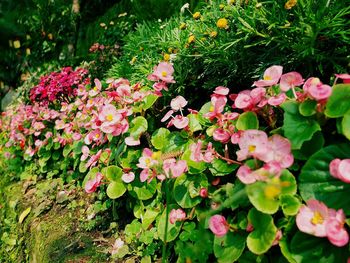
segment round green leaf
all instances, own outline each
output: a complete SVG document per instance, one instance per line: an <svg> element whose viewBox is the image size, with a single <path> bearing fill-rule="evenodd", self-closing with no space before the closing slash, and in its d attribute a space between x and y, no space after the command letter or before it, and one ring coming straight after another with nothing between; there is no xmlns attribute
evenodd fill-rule
<svg viewBox="0 0 350 263"><path fill-rule="evenodd" d="M200 188L208 185L207 178L203 174L191 175L184 174L176 178L174 185L174 191L173 189L174 198L179 205L183 208L190 208L195 206L200 203L202 199L199 195Z"/></svg>
<svg viewBox="0 0 350 263"><path fill-rule="evenodd" d="M300 149L305 141L309 141L312 137L315 132L321 130L319 123L315 120L309 117L303 117L299 112L299 107L297 102L289 101L282 104L281 106L284 110L284 119L283 126L284 134L290 141L292 145L292 149Z"/></svg>
<svg viewBox="0 0 350 263"><path fill-rule="evenodd" d="M276 198L270 198L266 196L265 191L266 186L267 188L267 183L263 182L255 182L257 183L250 184L246 186L246 189L248 197L250 201L254 206L256 209L262 212L269 214L273 214L277 212L279 207L279 200Z"/></svg>
<svg viewBox="0 0 350 263"><path fill-rule="evenodd" d="M283 194L287 194L292 195L296 194L297 190L297 185L296 180L294 176L289 170L285 169L284 169L280 177L282 189L281 187L281 193Z"/></svg>
<svg viewBox="0 0 350 263"><path fill-rule="evenodd" d="M157 129L152 135L151 141L153 146L157 149L160 150L164 147L167 147L168 141L168 139L167 138L170 133L170 132L168 129L164 128L159 128L161 129Z"/></svg>
<svg viewBox="0 0 350 263"><path fill-rule="evenodd" d="M167 232L166 241L167 242L173 241L178 235L181 229L181 227L182 223L178 221L173 224L171 224L168 220L168 226L166 231L166 217L167 209L164 209L164 210L158 221L157 228L159 238L164 242L165 240L165 233ZM178 206L173 204L174 205L169 205L169 214L172 209L178 209ZM169 216L168 219L169 221Z"/></svg>
<svg viewBox="0 0 350 263"><path fill-rule="evenodd" d="M108 186L107 189L107 196L112 199L115 199L120 197L125 193L126 189L125 185L121 182L112 181Z"/></svg>
<svg viewBox="0 0 350 263"><path fill-rule="evenodd" d="M255 113L250 111L249 111L242 113L239 117L236 124L236 128L239 130L258 129L259 127L259 122L257 117Z"/></svg>
<svg viewBox="0 0 350 263"><path fill-rule="evenodd" d="M123 172L121 168L117 166L113 165L106 167L102 169L101 173L110 181L117 181L121 182L121 179Z"/></svg>
<svg viewBox="0 0 350 263"><path fill-rule="evenodd" d="M208 165L208 164L203 161L202 162L198 162L191 160L190 155L191 157L191 150L189 149L187 149L184 153L182 157L182 159L186 161L188 166L188 172L191 174L196 174L200 173L206 169Z"/></svg>
<svg viewBox="0 0 350 263"><path fill-rule="evenodd" d="M335 209L340 209L341 207L348 216L350 213L350 203L348 200L350 189L350 184L345 183L338 179L331 176L329 172L329 163L336 158L342 159L349 158L350 148L350 144L341 144L339 145L331 145L322 149L313 155L311 157L304 166L299 177L299 188L302 198L306 201L310 199L316 199L323 202L328 206Z"/></svg>
<svg viewBox="0 0 350 263"><path fill-rule="evenodd" d="M338 84L332 88L332 93L330 97L328 98L325 111L325 115L328 117L334 118L341 117L350 109L350 85L348 84Z"/></svg>
<svg viewBox="0 0 350 263"><path fill-rule="evenodd" d="M130 127L129 131L130 135L135 138L139 138L143 132L147 131L148 127L148 123L146 119L144 117L140 116L139 116L135 118L130 122L131 129Z"/></svg>
<svg viewBox="0 0 350 263"><path fill-rule="evenodd" d="M140 200L147 200L149 199L155 194L156 190L157 184L156 180L152 180L151 182L147 183L142 183L138 180L135 180L132 184L132 189L130 192L134 197Z"/></svg>
<svg viewBox="0 0 350 263"><path fill-rule="evenodd" d="M346 138L350 140L350 110L348 111L347 111L343 118L341 125L342 129L341 128L342 132Z"/></svg>
<svg viewBox="0 0 350 263"><path fill-rule="evenodd" d="M190 114L186 116L189 120L189 125L188 125L190 130L192 133L197 131L202 130L202 127L199 121L199 115L197 114Z"/></svg>
<svg viewBox="0 0 350 263"><path fill-rule="evenodd" d="M317 101L308 99L306 100L300 104L299 105L299 110L300 114L306 117L314 115L316 112Z"/></svg>
<svg viewBox="0 0 350 263"><path fill-rule="evenodd" d="M211 172L213 176L223 176L231 173L239 166L236 164L228 164L227 162L220 159L213 159L215 160L211 163L212 165L209 169Z"/></svg>
<svg viewBox="0 0 350 263"><path fill-rule="evenodd" d="M233 233L234 232L228 232L225 236L221 237L219 237L215 236L214 241L213 247L214 253L219 263L234 262L240 257L243 252L245 247L246 235L237 232Z"/></svg>
<svg viewBox="0 0 350 263"><path fill-rule="evenodd" d="M262 254L268 251L272 245L275 238L277 232L277 228L274 224L272 216L262 213L258 211L253 207L248 214L248 219L251 223L255 229L248 235L247 241L247 245L250 251L256 254Z"/></svg>
<svg viewBox="0 0 350 263"><path fill-rule="evenodd" d="M280 198L281 207L283 212L286 216L293 216L297 214L301 205L301 201L296 197L291 195L281 195Z"/></svg>

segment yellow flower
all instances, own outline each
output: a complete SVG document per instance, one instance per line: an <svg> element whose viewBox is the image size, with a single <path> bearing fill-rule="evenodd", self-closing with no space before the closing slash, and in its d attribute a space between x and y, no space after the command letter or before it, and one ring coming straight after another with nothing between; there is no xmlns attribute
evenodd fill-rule
<svg viewBox="0 0 350 263"><path fill-rule="evenodd" d="M166 53L163 55L164 62L165 61L169 61L170 59L170 55Z"/></svg>
<svg viewBox="0 0 350 263"><path fill-rule="evenodd" d="M48 39L51 40L53 39L53 37L52 33L49 33L48 35Z"/></svg>
<svg viewBox="0 0 350 263"><path fill-rule="evenodd" d="M289 0L285 3L285 7L284 5L285 9L287 9L288 10L292 8L297 4L297 0Z"/></svg>
<svg viewBox="0 0 350 263"><path fill-rule="evenodd" d="M169 47L171 48L168 48L168 53L172 53L173 52L173 48Z"/></svg>
<svg viewBox="0 0 350 263"><path fill-rule="evenodd" d="M210 37L215 38L217 36L217 32L215 31L211 31L213 32L210 32L209 36L210 34Z"/></svg>
<svg viewBox="0 0 350 263"><path fill-rule="evenodd" d="M187 27L186 23L182 22L179 27L182 31L183 30L186 29L186 25Z"/></svg>
<svg viewBox="0 0 350 263"><path fill-rule="evenodd" d="M201 16L200 12L196 12L193 14L193 18L197 20L201 17Z"/></svg>
<svg viewBox="0 0 350 263"><path fill-rule="evenodd" d="M136 62L137 59L136 56L134 56L129 63L132 65Z"/></svg>
<svg viewBox="0 0 350 263"><path fill-rule="evenodd" d="M227 3L230 4L234 4L235 2L235 0L227 0Z"/></svg>
<svg viewBox="0 0 350 263"><path fill-rule="evenodd" d="M13 40L13 45L15 49L19 49L21 46L21 44L19 40L15 40L14 42Z"/></svg>
<svg viewBox="0 0 350 263"><path fill-rule="evenodd" d="M225 18L220 18L217 22L217 26L218 28L222 28L224 29L228 28L228 20Z"/></svg>
<svg viewBox="0 0 350 263"><path fill-rule="evenodd" d="M219 7L220 10L223 10L225 6L224 4L220 4Z"/></svg>
<svg viewBox="0 0 350 263"><path fill-rule="evenodd" d="M192 35L188 38L188 42L189 44L195 42L195 37L196 36Z"/></svg>
<svg viewBox="0 0 350 263"><path fill-rule="evenodd" d="M30 48L26 48L26 55L30 55L31 53Z"/></svg>

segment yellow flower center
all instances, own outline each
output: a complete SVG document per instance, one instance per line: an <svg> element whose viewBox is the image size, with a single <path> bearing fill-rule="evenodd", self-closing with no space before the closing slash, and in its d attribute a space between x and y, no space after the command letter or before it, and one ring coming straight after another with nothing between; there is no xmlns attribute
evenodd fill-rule
<svg viewBox="0 0 350 263"><path fill-rule="evenodd" d="M169 61L170 59L170 55L166 53L165 53L163 57L164 59L164 61Z"/></svg>
<svg viewBox="0 0 350 263"><path fill-rule="evenodd" d="M213 112L214 110L214 106L211 105L209 111L209 112Z"/></svg>
<svg viewBox="0 0 350 263"><path fill-rule="evenodd" d="M108 121L112 121L113 119L113 115L112 114L108 114L106 117L107 122Z"/></svg>
<svg viewBox="0 0 350 263"><path fill-rule="evenodd" d="M217 36L217 32L216 31L212 31L210 34L210 37L215 38Z"/></svg>
<svg viewBox="0 0 350 263"><path fill-rule="evenodd" d="M188 39L188 43L193 43L195 40L195 36L191 35Z"/></svg>
<svg viewBox="0 0 350 263"><path fill-rule="evenodd" d="M100 134L96 134L95 137L95 138L99 138L100 136Z"/></svg>
<svg viewBox="0 0 350 263"><path fill-rule="evenodd" d="M311 219L311 223L315 225L318 224L322 224L324 221L324 219L322 215L317 211L315 211L314 214L313 218Z"/></svg>
<svg viewBox="0 0 350 263"><path fill-rule="evenodd" d="M154 152L151 157L153 158L151 159L159 159L161 156L162 154L159 150L158 152Z"/></svg>
<svg viewBox="0 0 350 263"><path fill-rule="evenodd" d="M150 159L146 159L145 162L147 166L147 168L150 164L151 163Z"/></svg>
<svg viewBox="0 0 350 263"><path fill-rule="evenodd" d="M227 28L228 22L229 21L225 18L220 18L217 22L217 27L220 28L225 28L223 29Z"/></svg>
<svg viewBox="0 0 350 263"><path fill-rule="evenodd" d="M98 88L96 86L92 89L95 91L98 91Z"/></svg>
<svg viewBox="0 0 350 263"><path fill-rule="evenodd" d="M186 23L184 23L182 22L179 27L181 31L182 30L186 29L186 25L187 27Z"/></svg>
<svg viewBox="0 0 350 263"><path fill-rule="evenodd" d="M249 145L248 147L248 151L251 153L255 151L256 147L255 145Z"/></svg>
<svg viewBox="0 0 350 263"><path fill-rule="evenodd" d="M162 71L161 75L164 77L168 76L167 75L167 72L166 71Z"/></svg>
<svg viewBox="0 0 350 263"><path fill-rule="evenodd" d="M266 197L270 199L274 199L276 197L281 193L281 188L276 185L267 185L264 190L264 193Z"/></svg>
<svg viewBox="0 0 350 263"><path fill-rule="evenodd" d="M199 19L201 16L200 12L195 12L193 15L194 20L195 19Z"/></svg>
<svg viewBox="0 0 350 263"><path fill-rule="evenodd" d="M265 77L264 75L264 80L272 80L271 76L267 75Z"/></svg>

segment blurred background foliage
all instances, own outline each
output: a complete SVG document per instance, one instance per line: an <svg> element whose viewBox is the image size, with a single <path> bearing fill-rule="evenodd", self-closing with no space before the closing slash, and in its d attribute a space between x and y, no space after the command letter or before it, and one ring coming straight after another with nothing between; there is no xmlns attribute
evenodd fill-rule
<svg viewBox="0 0 350 263"><path fill-rule="evenodd" d="M331 81L335 73L349 72L350 56L350 0L277 0L269 1L247 0L177 0L116 0L112 1L94 0L19 0L15 2L10 0L1 0L0 5L1 57L0 82L2 95L11 87L32 86L38 76L65 66L75 66L82 65L89 69L92 77L124 77L136 82L145 78L156 64L164 60L174 63L176 83L172 85L170 95L180 93L194 100L208 94L218 85L226 85L234 92L250 87L253 80L259 77L266 68L273 64L284 65L284 71L298 71L306 77L319 75L324 83ZM226 19L224 25L218 25L219 19ZM189 8L183 5L189 2Z"/></svg>

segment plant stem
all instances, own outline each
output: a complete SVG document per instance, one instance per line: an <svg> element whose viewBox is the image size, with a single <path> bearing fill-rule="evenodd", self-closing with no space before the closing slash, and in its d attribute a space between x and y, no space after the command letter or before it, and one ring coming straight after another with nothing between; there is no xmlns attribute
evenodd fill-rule
<svg viewBox="0 0 350 263"><path fill-rule="evenodd" d="M166 258L167 250L166 243L167 245L167 232L168 228L169 214L169 203L170 201L168 187L169 180L165 181L165 186L166 204L166 216L164 238L164 242L162 250L162 263L166 263L167 262Z"/></svg>

